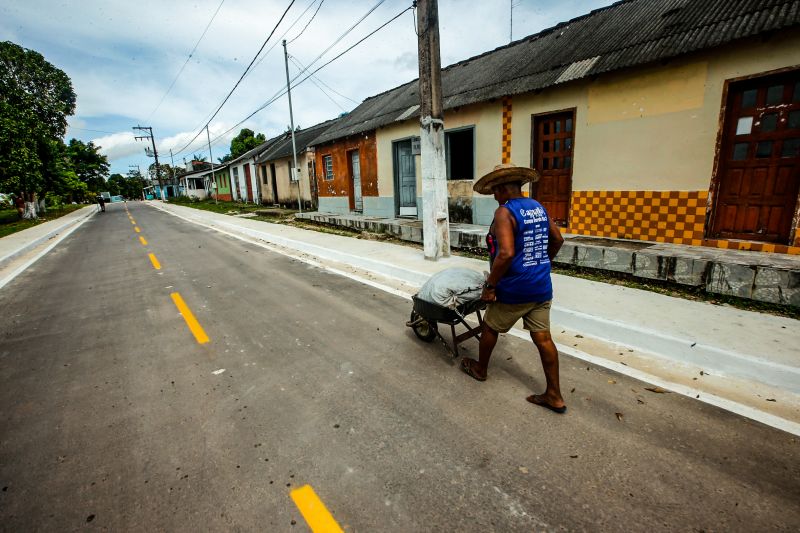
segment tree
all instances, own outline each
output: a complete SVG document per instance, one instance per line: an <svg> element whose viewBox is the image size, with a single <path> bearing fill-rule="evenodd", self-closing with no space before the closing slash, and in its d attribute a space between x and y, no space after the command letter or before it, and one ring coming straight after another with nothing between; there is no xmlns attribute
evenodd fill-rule
<svg viewBox="0 0 800 533"><path fill-rule="evenodd" d="M243 128L237 136L232 139L230 147L230 156L232 159L241 155L254 148L265 141L266 139L264 134L260 133L256 135L253 131L247 128Z"/></svg>
<svg viewBox="0 0 800 533"><path fill-rule="evenodd" d="M113 196L120 195L124 195L123 191L125 183L125 177L121 174L115 173L110 175L107 181L107 189L109 193Z"/></svg>
<svg viewBox="0 0 800 533"><path fill-rule="evenodd" d="M58 169L52 167L55 152L53 142L64 136L67 124L67 117L74 113L76 97L70 79L65 73L48 62L38 53L5 40L0 45L0 188L22 193L26 200L25 218L36 218L36 194L46 192L45 188L59 173Z"/></svg>
<svg viewBox="0 0 800 533"><path fill-rule="evenodd" d="M192 159L192 161L205 162L206 160L206 156L204 155L197 154L193 154Z"/></svg>
<svg viewBox="0 0 800 533"><path fill-rule="evenodd" d="M109 164L105 155L99 153L100 147L95 145L92 141L85 143L77 139L72 138L66 148L66 155L70 162L72 168L81 181L85 182L90 191L97 193L102 192L107 190L106 183L106 179L109 169Z"/></svg>

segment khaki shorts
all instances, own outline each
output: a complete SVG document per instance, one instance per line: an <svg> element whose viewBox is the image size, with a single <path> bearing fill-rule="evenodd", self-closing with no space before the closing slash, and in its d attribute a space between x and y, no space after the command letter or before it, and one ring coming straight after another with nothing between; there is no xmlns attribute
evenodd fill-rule
<svg viewBox="0 0 800 533"><path fill-rule="evenodd" d="M524 328L532 332L546 331L550 330L550 316L551 300L546 302L515 304L510 304L495 302L488 305L483 321L493 330L502 333L508 332L521 317L523 320Z"/></svg>

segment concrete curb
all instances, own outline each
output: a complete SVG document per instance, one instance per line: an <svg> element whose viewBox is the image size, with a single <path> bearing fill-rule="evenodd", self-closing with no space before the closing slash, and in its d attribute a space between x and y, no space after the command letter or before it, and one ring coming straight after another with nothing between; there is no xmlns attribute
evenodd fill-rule
<svg viewBox="0 0 800 533"><path fill-rule="evenodd" d="M631 347L671 361L701 366L716 374L746 379L752 379L800 395L800 368L770 361L756 355L742 353L696 342L695 339L667 334L651 329L620 322L562 307L556 304L553 308L552 321L565 328L583 333L602 341ZM421 286L430 276L426 274L381 261L363 257L283 237L222 221L200 221L198 217L193 220L160 206L154 206L174 216L210 227L217 227L231 233L242 235L327 260L346 264L377 274L394 278L415 286Z"/></svg>
<svg viewBox="0 0 800 533"><path fill-rule="evenodd" d="M0 259L0 269L5 268L10 262L46 241L51 239L64 231L71 226L82 221L97 212L90 208L88 209L85 208L76 212L86 211L73 218L62 222L59 226L45 234L26 243L17 249L6 255ZM55 219L59 221L62 219Z"/></svg>

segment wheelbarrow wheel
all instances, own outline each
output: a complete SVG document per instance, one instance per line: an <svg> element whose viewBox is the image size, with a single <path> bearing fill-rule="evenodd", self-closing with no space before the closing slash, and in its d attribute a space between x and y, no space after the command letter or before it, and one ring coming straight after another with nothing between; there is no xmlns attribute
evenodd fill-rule
<svg viewBox="0 0 800 533"><path fill-rule="evenodd" d="M417 312L412 310L410 318L410 322L421 321L412 327L413 331L418 338L426 342L431 342L437 337L437 325L435 321L421 320Z"/></svg>

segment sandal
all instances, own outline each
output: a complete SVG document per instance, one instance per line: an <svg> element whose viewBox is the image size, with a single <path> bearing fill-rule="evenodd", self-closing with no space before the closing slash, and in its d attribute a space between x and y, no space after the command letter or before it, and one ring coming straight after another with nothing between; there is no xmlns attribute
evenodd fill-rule
<svg viewBox="0 0 800 533"><path fill-rule="evenodd" d="M463 358L460 365L462 370L468 375L476 380L482 382L487 380L486 376L481 376L476 373L475 367L479 362L473 359Z"/></svg>
<svg viewBox="0 0 800 533"><path fill-rule="evenodd" d="M567 410L566 405L560 407L556 407L552 405L545 401L543 396L537 395L531 395L526 398L527 401L535 405L543 407L552 411L559 414L564 414Z"/></svg>

